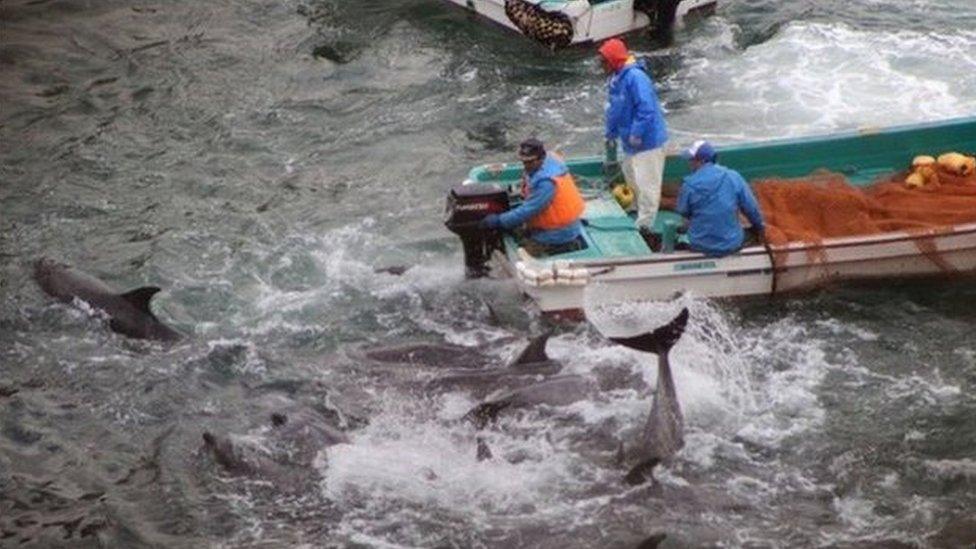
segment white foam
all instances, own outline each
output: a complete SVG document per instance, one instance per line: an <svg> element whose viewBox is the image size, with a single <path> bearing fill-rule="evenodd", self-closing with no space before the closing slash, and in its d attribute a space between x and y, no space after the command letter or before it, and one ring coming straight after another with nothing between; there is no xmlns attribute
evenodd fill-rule
<svg viewBox="0 0 976 549"><path fill-rule="evenodd" d="M893 399L909 399L915 402L924 401L928 406L951 401L964 394L961 387L944 382L938 368L923 377L916 374L903 377L896 377L884 376L894 381L887 388L887 395Z"/></svg>
<svg viewBox="0 0 976 549"><path fill-rule="evenodd" d="M949 480L968 479L966 480L976 479L976 459L965 458L956 460L929 460L924 462L927 469L939 478Z"/></svg>
<svg viewBox="0 0 976 549"><path fill-rule="evenodd" d="M729 23L718 18L688 46L687 65L668 82L676 90L693 90L694 111L677 111L668 118L674 128L694 128L695 135L707 135L719 141L815 134L862 126L883 126L967 115L976 112L976 31L949 31L940 34L908 30L897 32L849 27L845 24L802 21L789 23L770 39L741 51L727 46L727 42L714 34L727 35Z"/></svg>
<svg viewBox="0 0 976 549"><path fill-rule="evenodd" d="M858 495L850 495L843 497L838 497L833 500L832 505L839 518L850 527L855 530L864 530L873 525L879 520L874 511L874 503L867 499Z"/></svg>
<svg viewBox="0 0 976 549"><path fill-rule="evenodd" d="M479 462L476 458L476 443L474 433L467 424L445 424L419 410L400 409L393 405L353 436L350 444L338 445L326 450L323 463L323 489L329 498L354 505L385 504L374 499L394 500L405 506L434 507L459 517L520 514L527 508L556 502L567 482L565 466L569 456L543 435L523 439L496 432L482 433L494 455L494 459Z"/></svg>
<svg viewBox="0 0 976 549"><path fill-rule="evenodd" d="M740 352L743 346L725 313L709 301L696 299L687 294L672 302L658 303L593 304L590 300L591 293L589 288L584 295L588 319L603 333L609 336L628 336L653 330L671 321L683 307L689 308L690 316L685 333L669 355L681 405L693 415L698 411L704 413L713 412L717 415L739 415L755 406L755 391L752 385L748 354ZM651 387L656 385L656 368L647 366L657 364L654 356L621 348L616 353L630 357L632 364L640 365L645 380Z"/></svg>

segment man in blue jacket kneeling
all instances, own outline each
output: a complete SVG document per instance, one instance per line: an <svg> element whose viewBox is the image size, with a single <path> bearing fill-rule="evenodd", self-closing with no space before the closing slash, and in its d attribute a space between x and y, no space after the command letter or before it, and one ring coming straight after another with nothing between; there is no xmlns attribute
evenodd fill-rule
<svg viewBox="0 0 976 549"><path fill-rule="evenodd" d="M737 171L717 164L717 153L709 142L699 140L684 152L683 156L688 160L692 173L684 178L674 210L689 220L688 235L691 249L715 257L724 256L740 250L745 240L745 234L738 217L740 209L752 224L751 231L761 239L765 229L762 214L750 187Z"/></svg>

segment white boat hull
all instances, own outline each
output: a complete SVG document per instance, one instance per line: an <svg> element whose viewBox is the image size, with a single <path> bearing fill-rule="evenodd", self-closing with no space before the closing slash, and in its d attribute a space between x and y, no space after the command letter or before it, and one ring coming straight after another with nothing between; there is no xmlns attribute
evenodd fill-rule
<svg viewBox="0 0 976 549"><path fill-rule="evenodd" d="M806 290L846 281L893 279L911 277L976 273L976 224L965 224L946 231L923 233L890 233L882 235L828 239L820 247L797 243L771 251L778 266L774 269L772 255L763 247L750 247L737 254L720 258L710 258L696 253L682 252L619 260L541 262L523 255L513 258L501 256L501 260L522 291L536 302L544 313L574 312L583 309L586 299L595 304L651 300L666 300L681 292L690 292L697 296L715 298L766 295Z"/></svg>
<svg viewBox="0 0 976 549"><path fill-rule="evenodd" d="M650 24L650 20L646 14L633 8L634 0L619 0L606 2L592 6L585 0L577 0L570 3L563 11L573 23L573 35L572 44L581 44L600 41L644 28ZM521 32L509 19L505 12L505 0L448 0L449 2L478 14L517 32ZM684 0L679 4L676 18L680 20L690 13L714 9L718 0Z"/></svg>

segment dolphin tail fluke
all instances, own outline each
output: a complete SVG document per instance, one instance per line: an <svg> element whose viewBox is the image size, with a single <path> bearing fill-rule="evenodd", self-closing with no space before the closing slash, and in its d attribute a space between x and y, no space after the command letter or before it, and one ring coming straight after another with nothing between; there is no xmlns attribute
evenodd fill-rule
<svg viewBox="0 0 976 549"><path fill-rule="evenodd" d="M653 469L660 463L660 459L654 457L641 462L632 468L624 478L625 483L631 486L637 486L649 480L653 480Z"/></svg>
<svg viewBox="0 0 976 549"><path fill-rule="evenodd" d="M141 287L122 294L120 296L139 310L147 314L152 315L150 307L150 301L155 294L162 290L158 287L151 286L149 287Z"/></svg>
<svg viewBox="0 0 976 549"><path fill-rule="evenodd" d="M681 312L669 323L650 332L635 336L623 338L611 337L611 341L636 350L658 354L667 354L673 346L681 337L685 329L689 315L688 308L683 308Z"/></svg>
<svg viewBox="0 0 976 549"><path fill-rule="evenodd" d="M513 366L542 363L550 360L546 352L546 346L548 341L552 334L551 329L542 334L532 339L510 365Z"/></svg>
<svg viewBox="0 0 976 549"><path fill-rule="evenodd" d="M476 429L483 429L488 423L496 420L499 413L512 403L507 400L502 401L495 401L482 403L468 412L462 419L470 421L475 425Z"/></svg>

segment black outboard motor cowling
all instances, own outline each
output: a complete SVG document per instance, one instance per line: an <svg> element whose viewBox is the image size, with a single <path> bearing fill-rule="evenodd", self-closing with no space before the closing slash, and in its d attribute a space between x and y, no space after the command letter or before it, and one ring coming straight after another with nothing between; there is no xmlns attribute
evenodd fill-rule
<svg viewBox="0 0 976 549"><path fill-rule="evenodd" d="M459 184L452 188L446 202L445 226L460 237L463 247L467 278L476 278L486 276L489 270L488 263L493 251L501 248L501 234L497 231L480 228L479 222L490 214L500 214L510 209L507 189L495 184Z"/></svg>

